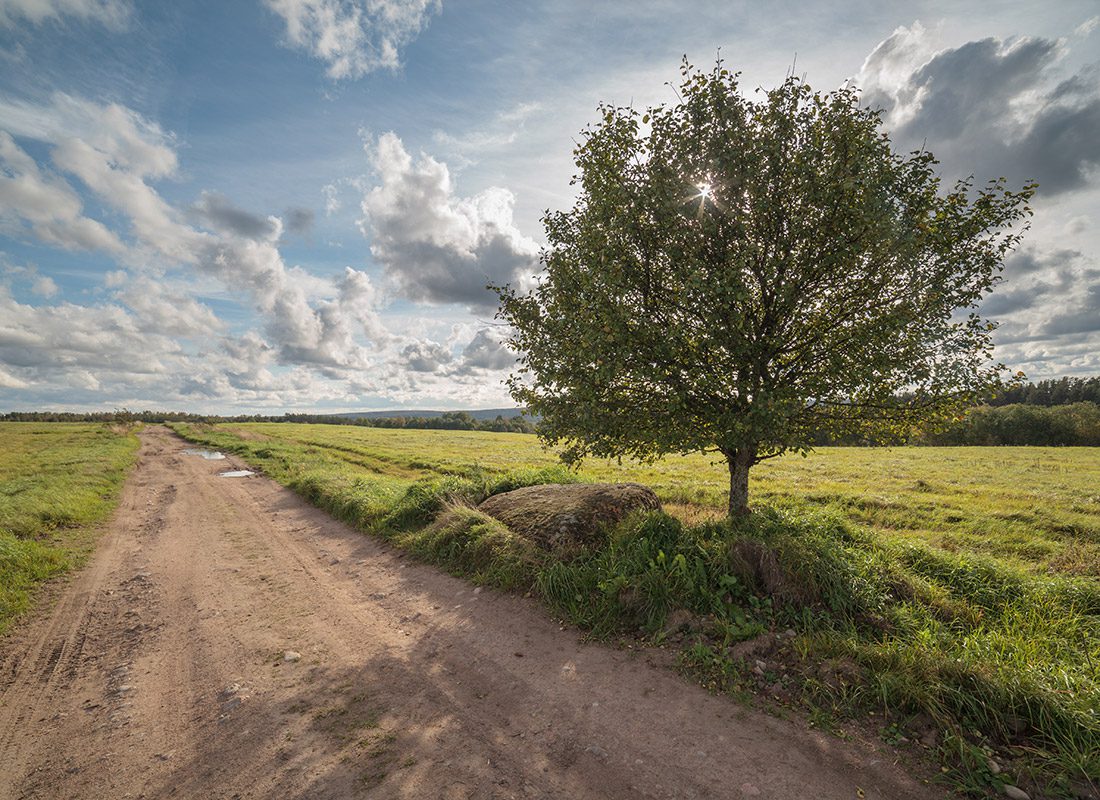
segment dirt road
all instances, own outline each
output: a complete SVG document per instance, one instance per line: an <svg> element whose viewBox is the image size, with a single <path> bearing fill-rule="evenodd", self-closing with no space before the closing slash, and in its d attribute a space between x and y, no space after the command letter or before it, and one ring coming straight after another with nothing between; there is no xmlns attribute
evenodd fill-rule
<svg viewBox="0 0 1100 800"><path fill-rule="evenodd" d="M627 798L923 798L943 795L903 776L886 757L709 695L636 653L580 643L576 631L560 629L534 602L473 587L408 559L316 511L265 477L223 478L217 473L244 465L183 455L186 444L162 428L145 431L138 466L124 489L121 505L89 566L56 592L56 603L0 642L0 798Z"/></svg>

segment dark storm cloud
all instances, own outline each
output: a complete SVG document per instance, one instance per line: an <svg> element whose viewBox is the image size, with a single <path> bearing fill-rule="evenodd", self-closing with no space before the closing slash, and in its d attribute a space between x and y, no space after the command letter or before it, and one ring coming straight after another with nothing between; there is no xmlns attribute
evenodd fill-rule
<svg viewBox="0 0 1100 800"><path fill-rule="evenodd" d="M315 212L310 209L292 207L287 209L284 213L283 218L286 232L302 235L310 233L313 227L315 220Z"/></svg>
<svg viewBox="0 0 1100 800"><path fill-rule="evenodd" d="M200 200L191 207L191 211L203 222L219 232L233 234L251 239L270 239L278 233L278 222L272 218L256 215L236 207L222 194L214 192L203 192Z"/></svg>
<svg viewBox="0 0 1100 800"><path fill-rule="evenodd" d="M865 64L859 80L865 87L864 100L868 105L885 109L894 144L902 151L926 147L938 156L947 175L956 178L973 174L979 182L1003 175L1016 187L1028 180L1038 180L1041 193L1048 196L1078 189L1095 182L1095 171L1100 162L1100 85L1096 68L1088 67L1057 83L1052 78L1053 66L1063 54L1063 43L1051 39L1027 37L1011 40L987 38L934 54L899 80L893 77L913 61L913 37L922 30L901 29L875 49Z"/></svg>
<svg viewBox="0 0 1100 800"><path fill-rule="evenodd" d="M1044 325L1041 332L1046 335L1055 336L1095 332L1100 330L1100 284L1095 282L1100 273L1093 271L1094 279L1093 283L1081 294L1073 298L1074 301L1067 311L1056 311L1055 315Z"/></svg>
<svg viewBox="0 0 1100 800"><path fill-rule="evenodd" d="M1045 340L1061 335L1100 330L1100 272L1089 258L1079 251L1062 248L1043 252L1031 247L1013 254L1006 262L1003 281L981 304L981 315L1005 324L998 339L1002 342Z"/></svg>

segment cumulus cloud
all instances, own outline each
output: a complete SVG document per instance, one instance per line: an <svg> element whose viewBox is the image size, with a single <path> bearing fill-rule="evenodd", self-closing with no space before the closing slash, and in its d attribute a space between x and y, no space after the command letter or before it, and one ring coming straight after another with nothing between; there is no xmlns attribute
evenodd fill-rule
<svg viewBox="0 0 1100 800"><path fill-rule="evenodd" d="M127 306L140 329L175 337L197 337L222 330L224 326L210 308L189 296L181 286L167 286L163 280L154 281L146 277L138 277L115 294L116 298Z"/></svg>
<svg viewBox="0 0 1100 800"><path fill-rule="evenodd" d="M478 331L464 349L462 355L462 371L467 373L478 370L493 371L510 369L516 364L516 354L506 347L503 343L499 332L489 328L483 328Z"/></svg>
<svg viewBox="0 0 1100 800"><path fill-rule="evenodd" d="M513 220L514 195L506 189L493 186L470 198L456 197L447 165L424 153L415 161L393 132L382 135L370 149L372 164L380 182L363 198L361 228L370 241L371 253L404 296L412 300L433 303L459 303L482 310L496 307L496 296L485 289L487 284L499 285L525 280L537 270L538 245L519 231Z"/></svg>
<svg viewBox="0 0 1100 800"><path fill-rule="evenodd" d="M408 368L415 372L430 373L435 372L452 361L452 354L445 346L435 342L425 341L416 341L403 348L401 354Z"/></svg>
<svg viewBox="0 0 1100 800"><path fill-rule="evenodd" d="M58 292L59 288L54 280L48 276L40 276L33 281L31 288L31 292L37 296L48 299L55 296Z"/></svg>
<svg viewBox="0 0 1100 800"><path fill-rule="evenodd" d="M98 22L110 28L119 29L125 26L129 19L132 10L130 3L123 0L0 0L0 27L12 27L18 20L25 20L35 25L68 17Z"/></svg>
<svg viewBox="0 0 1100 800"><path fill-rule="evenodd" d="M32 158L16 144L11 135L0 129L0 222L10 230L26 227L40 240L70 250L103 250L119 254L125 249L121 241L101 223L83 215L83 203L71 186L59 176L43 172Z"/></svg>
<svg viewBox="0 0 1100 800"><path fill-rule="evenodd" d="M345 382L318 377L309 366L277 367L280 350L254 330L229 337L210 309L186 295L181 287L140 279L113 295L109 301L92 305L60 304L37 306L18 303L7 288L0 285L0 387L13 391L6 399L36 407L168 407L222 410L236 406L247 408L309 407L317 402L355 402Z"/></svg>
<svg viewBox="0 0 1100 800"><path fill-rule="evenodd" d="M84 306L67 303L38 307L18 303L6 288L0 286L0 362L9 367L21 368L32 375L78 372L95 373L134 380L165 372L164 358L179 354L180 348L176 341L145 325L119 304Z"/></svg>
<svg viewBox="0 0 1100 800"><path fill-rule="evenodd" d="M286 39L290 46L304 50L327 64L327 73L332 79L358 78L377 69L395 69L400 66L400 50L417 36L440 7L440 0L264 0L267 7L281 17L286 25Z"/></svg>
<svg viewBox="0 0 1100 800"><path fill-rule="evenodd" d="M1061 79L1056 68L1068 51L1067 41L1039 37L989 38L965 43L957 48L935 49L932 35L918 23L898 29L869 55L855 81L863 90L866 105L884 109L893 140L900 149L916 149L926 145L942 162L946 173L962 177L973 173L979 181L1004 175L1016 186L1029 179L1038 180L1042 194L1053 195L1088 186L1100 161L1100 85L1094 65Z"/></svg>
<svg viewBox="0 0 1100 800"><path fill-rule="evenodd" d="M114 104L99 105L65 95L55 95L36 115L29 104L8 105L15 110L13 127L22 135L52 144L51 158L58 169L79 179L86 189L127 218L133 242L125 247L105 229L79 227L79 201L74 192L68 204L54 203L51 218L27 201L28 191L22 188L21 214L41 240L54 244L64 230L76 244L100 245L101 249L126 250L122 257L137 271L152 263L160 269L188 269L216 279L232 291L245 293L265 320L265 332L277 349L279 362L328 369L362 368L368 361L360 337L386 338L377 316L379 298L365 273L349 270L333 279L321 279L285 263L277 245L284 226L278 217L256 215L236 207L220 194L205 191L196 203L181 211L164 200L153 183L176 173L177 163L173 137L131 110ZM136 311L165 312L165 324L178 334L211 325L212 318L196 313L197 306L148 290L147 296L131 287L126 296ZM5 156L14 182L26 175L45 181L34 162L8 138L0 141L0 156ZM103 241L76 239L73 231L99 233ZM63 229L55 224L59 215L68 223ZM178 314L169 313L173 303L178 304ZM193 325L179 314L194 316Z"/></svg>

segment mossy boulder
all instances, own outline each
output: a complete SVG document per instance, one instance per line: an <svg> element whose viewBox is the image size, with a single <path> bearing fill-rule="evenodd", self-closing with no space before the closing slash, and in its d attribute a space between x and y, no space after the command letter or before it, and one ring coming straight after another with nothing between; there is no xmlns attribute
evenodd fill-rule
<svg viewBox="0 0 1100 800"><path fill-rule="evenodd" d="M660 501L651 489L635 482L618 484L547 484L531 486L490 496L477 509L503 522L510 530L533 541L544 549L566 554L605 541L606 531L634 511L661 510Z"/></svg>

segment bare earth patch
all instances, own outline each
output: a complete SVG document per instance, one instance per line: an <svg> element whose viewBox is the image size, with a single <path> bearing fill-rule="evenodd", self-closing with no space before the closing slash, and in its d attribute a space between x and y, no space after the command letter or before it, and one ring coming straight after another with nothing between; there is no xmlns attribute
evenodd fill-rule
<svg viewBox="0 0 1100 800"><path fill-rule="evenodd" d="M0 641L0 798L114 797L505 798L925 798L943 795L901 773L886 754L744 708L683 681L646 654L583 643L531 601L479 589L410 560L328 517L261 475L219 480L216 473L241 466L234 458L214 463L181 454L186 445L163 429L150 429L114 520L89 566L59 591L56 603Z"/></svg>

